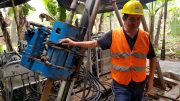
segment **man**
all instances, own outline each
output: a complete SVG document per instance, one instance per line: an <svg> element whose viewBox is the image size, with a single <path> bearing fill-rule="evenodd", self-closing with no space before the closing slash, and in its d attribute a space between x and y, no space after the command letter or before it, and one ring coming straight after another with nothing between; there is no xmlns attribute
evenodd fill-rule
<svg viewBox="0 0 180 101"><path fill-rule="evenodd" d="M111 62L112 66L112 70L111 70L113 82L112 85L112 89L115 96L115 101L141 101L142 99L146 81L146 58L150 59L149 60L150 67L150 71L149 75L147 79L146 92L147 93L152 89L155 70L156 64L156 57L151 43L149 37L148 33L140 29L139 28L139 27L143 13L143 8L139 1L133 1L131 0L124 5L122 10L123 16L124 25L123 28L115 29L107 33L101 38L96 41L90 41L76 42L69 39L63 39L59 42L63 44L61 45L68 45L84 47L89 48L94 48L99 46L103 49L110 49Z"/></svg>

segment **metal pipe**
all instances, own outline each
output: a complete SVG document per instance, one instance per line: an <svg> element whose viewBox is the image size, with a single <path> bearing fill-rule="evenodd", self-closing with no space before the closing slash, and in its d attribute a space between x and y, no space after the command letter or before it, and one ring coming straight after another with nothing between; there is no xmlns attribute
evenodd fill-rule
<svg viewBox="0 0 180 101"><path fill-rule="evenodd" d="M62 81L60 87L57 97L56 101L62 101L63 94L65 89L66 83L66 81Z"/></svg>
<svg viewBox="0 0 180 101"><path fill-rule="evenodd" d="M98 10L100 2L102 1L100 0L96 0L95 3L92 13L91 18L90 16L89 26L87 32L86 36L87 34L87 40L91 40L92 30L95 20L95 19L97 15ZM89 71L92 73L92 67L91 54L91 50L92 49L88 48L88 60L87 67L89 67Z"/></svg>
<svg viewBox="0 0 180 101"><path fill-rule="evenodd" d="M3 68L5 69L10 65L12 65L20 63L21 60L17 60L15 61L9 62L4 65Z"/></svg>
<svg viewBox="0 0 180 101"><path fill-rule="evenodd" d="M85 9L82 16L80 23L80 27L83 28L88 28L89 20L90 15L91 16L94 5L94 0L87 0L85 5ZM87 33L83 33L81 34L85 34ZM84 32L84 31L83 30L83 32Z"/></svg>
<svg viewBox="0 0 180 101"><path fill-rule="evenodd" d="M124 26L123 25L120 13L119 14L118 8L116 4L116 0L111 0L112 5L115 11L117 18L119 22L120 26Z"/></svg>
<svg viewBox="0 0 180 101"><path fill-rule="evenodd" d="M88 32L90 36L88 37L90 38L92 31L93 26L95 21L95 19L97 15L98 10L101 0L95 0L94 8L93 9L90 19L89 23Z"/></svg>
<svg viewBox="0 0 180 101"><path fill-rule="evenodd" d="M66 23L71 24L72 24L72 20L74 16L78 3L78 0L73 0L73 2L71 4L70 10L71 9L69 18L68 19L66 22Z"/></svg>
<svg viewBox="0 0 180 101"><path fill-rule="evenodd" d="M97 78L99 78L99 62L98 55L99 57L98 52L98 48L95 49L96 61L96 66Z"/></svg>
<svg viewBox="0 0 180 101"><path fill-rule="evenodd" d="M72 91L74 86L75 81L74 79L71 83L68 94L67 95L66 101L72 101L70 99Z"/></svg>

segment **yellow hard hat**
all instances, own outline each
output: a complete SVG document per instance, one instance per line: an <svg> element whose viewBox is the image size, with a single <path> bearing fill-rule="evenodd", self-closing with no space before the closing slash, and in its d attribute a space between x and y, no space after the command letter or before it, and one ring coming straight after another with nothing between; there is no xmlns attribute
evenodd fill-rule
<svg viewBox="0 0 180 101"><path fill-rule="evenodd" d="M138 1L135 0L131 0L129 1L123 6L122 11L123 14L132 14L143 15L143 8L142 4Z"/></svg>

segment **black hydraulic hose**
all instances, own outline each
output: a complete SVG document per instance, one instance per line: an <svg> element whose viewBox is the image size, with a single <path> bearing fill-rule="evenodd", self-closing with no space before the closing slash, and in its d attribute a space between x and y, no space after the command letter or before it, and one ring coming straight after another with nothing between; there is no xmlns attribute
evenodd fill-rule
<svg viewBox="0 0 180 101"><path fill-rule="evenodd" d="M100 88L101 85L102 87L106 93L107 91L107 90L105 86L98 80L99 79L95 77L91 72L87 71L87 73L84 72L85 68L86 67L82 67L82 70L84 70L79 73L80 75L80 77L84 77L86 74L86 78L88 81L87 85L88 84L89 85L88 88L88 93L84 94L86 95L82 97L84 97L84 100L93 101L99 101L100 97L101 99L102 94L104 94L105 98L103 101L107 101L108 97L108 96L105 95L106 94L102 92ZM88 98L87 98L89 95L91 91L92 94L93 92L92 97Z"/></svg>
<svg viewBox="0 0 180 101"><path fill-rule="evenodd" d="M86 87L83 88L83 99L86 99L88 96L90 92L92 87L91 88L91 84L91 82L89 88L88 86L88 91L86 95L85 93ZM88 76L89 78L88 73L85 67L83 68L82 68L84 72L83 71L83 76L82 78L84 79L83 77L85 77L86 79L85 78L87 84L88 82L87 83L88 79ZM91 79L89 80L91 81Z"/></svg>
<svg viewBox="0 0 180 101"><path fill-rule="evenodd" d="M96 97L93 97L92 101L98 101L101 95L100 89L100 85L98 83L96 79L94 79L94 78L88 70L89 77L90 76L94 82L94 84L96 88L96 92L97 92L95 96Z"/></svg>
<svg viewBox="0 0 180 101"><path fill-rule="evenodd" d="M87 73L89 78L90 86L94 88L94 90L90 92L93 92L92 97L91 97L87 99L86 97L86 100L94 101L98 101L96 100L99 99L100 95L99 90L100 92L100 88L98 84L89 74L90 73ZM96 92L95 96L94 97L94 92ZM98 92L97 93L97 91L98 91Z"/></svg>
<svg viewBox="0 0 180 101"><path fill-rule="evenodd" d="M88 92L85 94L85 96L83 96L84 99L83 100L90 100L90 98L87 99L88 96L89 96L90 92L92 92L93 89L91 89L96 87L97 88L96 85L94 84L95 81L94 80L93 78L91 78L91 76L89 75L88 71L87 73L85 73L85 67L82 67L82 69L83 70L82 73L83 73L83 75L81 74L81 76L83 76L83 77L86 76L86 78L88 82L87 83L89 85L87 88L84 88L86 91L88 87ZM86 74L86 75L85 75Z"/></svg>
<svg viewBox="0 0 180 101"><path fill-rule="evenodd" d="M106 93L107 91L107 90L105 86L96 78L93 74L89 72L89 74L101 85L104 89ZM106 101L108 98L108 96L105 97L107 98L103 101Z"/></svg>
<svg viewBox="0 0 180 101"><path fill-rule="evenodd" d="M10 76L10 86L11 90L10 99L11 101L13 97L13 87L12 78ZM8 93L9 93L9 92L8 91Z"/></svg>

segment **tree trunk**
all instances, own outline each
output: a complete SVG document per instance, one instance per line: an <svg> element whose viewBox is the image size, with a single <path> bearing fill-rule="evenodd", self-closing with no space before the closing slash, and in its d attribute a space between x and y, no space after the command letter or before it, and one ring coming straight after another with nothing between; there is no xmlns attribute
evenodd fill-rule
<svg viewBox="0 0 180 101"><path fill-rule="evenodd" d="M1 29L3 33L3 35L6 45L8 51L13 51L14 50L12 44L9 33L8 33L7 29L7 25L4 19L1 11L0 12L0 21Z"/></svg>
<svg viewBox="0 0 180 101"><path fill-rule="evenodd" d="M17 17L18 19L17 32L19 36L18 40L19 38L19 42L20 40L24 40L24 35L25 31L26 27L25 29L26 25L26 21L27 23L26 18L23 14L22 7L20 7L19 13Z"/></svg>
<svg viewBox="0 0 180 101"><path fill-rule="evenodd" d="M150 17L150 32L149 30L151 42L153 42L154 38L154 17L156 16L152 15Z"/></svg>
<svg viewBox="0 0 180 101"><path fill-rule="evenodd" d="M168 0L165 0L164 14L164 24L163 35L163 39L161 53L161 60L165 60L165 36L166 22L167 12Z"/></svg>
<svg viewBox="0 0 180 101"><path fill-rule="evenodd" d="M17 31L18 41L24 40L24 35L26 28L26 24L27 22L26 17L23 13L23 8L21 5L17 7L13 7L14 15L15 23L16 21Z"/></svg>
<svg viewBox="0 0 180 101"><path fill-rule="evenodd" d="M142 16L142 21L143 29L148 32L149 32L147 24L144 16Z"/></svg>
<svg viewBox="0 0 180 101"><path fill-rule="evenodd" d="M163 15L163 9L162 9L159 16L158 22L156 36L155 34L154 47L157 48L158 46L159 36L160 32L162 19Z"/></svg>
<svg viewBox="0 0 180 101"><path fill-rule="evenodd" d="M102 13L100 17L100 21L99 25L98 32L103 32L103 25L104 17L104 13Z"/></svg>

